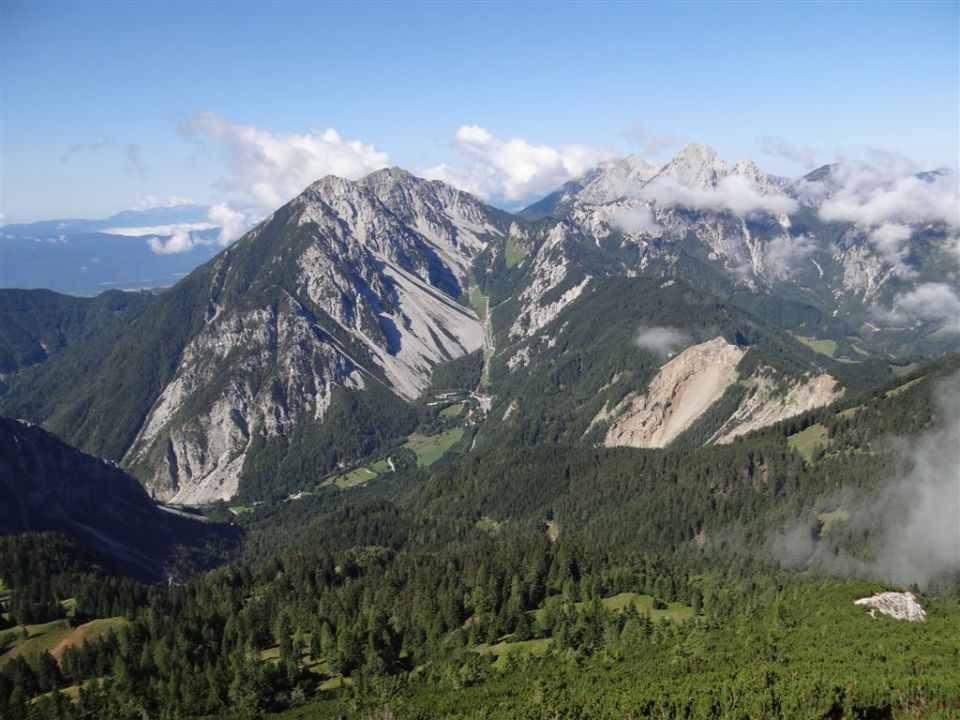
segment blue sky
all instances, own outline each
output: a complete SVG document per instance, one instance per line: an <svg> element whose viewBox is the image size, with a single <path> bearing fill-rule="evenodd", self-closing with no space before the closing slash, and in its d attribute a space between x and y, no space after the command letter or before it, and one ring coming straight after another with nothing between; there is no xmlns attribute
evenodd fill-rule
<svg viewBox="0 0 960 720"><path fill-rule="evenodd" d="M95 217L170 196L261 207L290 194L308 174L333 167L355 174L384 162L422 173L483 180L475 187L509 205L599 157L641 152L661 159L689 140L712 144L728 161L751 157L766 170L793 175L841 155L858 156L870 147L903 154L922 166L957 165L960 126L959 3L849 4L577 4L43 3L1 3L2 212L8 222L67 216ZM553 165L534 180L505 185L519 171L514 153ZM252 166L265 146L276 152L273 172Z"/></svg>

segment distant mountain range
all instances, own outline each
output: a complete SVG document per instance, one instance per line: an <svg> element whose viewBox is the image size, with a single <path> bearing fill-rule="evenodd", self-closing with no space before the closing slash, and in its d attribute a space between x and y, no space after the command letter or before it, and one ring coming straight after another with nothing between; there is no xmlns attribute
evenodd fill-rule
<svg viewBox="0 0 960 720"><path fill-rule="evenodd" d="M67 219L4 225L0 247L0 288L45 289L76 295L94 295L109 289L129 290L163 288L174 284L221 249L216 242L221 229L209 220L207 206L181 205L141 210L128 210L102 220ZM192 242L180 252L159 253L151 248L151 239L155 248L170 240L177 233L189 233Z"/></svg>
<svg viewBox="0 0 960 720"><path fill-rule="evenodd" d="M39 422L88 452L118 461L159 499L184 504L303 491L379 452L402 445L432 404L456 396L469 408L471 445L555 442L651 447L724 442L890 377L891 367L957 349L957 335L950 315L918 311L912 294L956 288L953 225L939 217L860 219L851 211L851 184L841 168L827 166L795 182L765 174L749 160L729 167L708 146L690 145L661 167L633 157L608 163L514 216L437 181L425 181L399 169L380 170L358 181L324 177L168 290L101 313L64 301L39 303L36 295L0 292L7 377L0 413ZM937 173L907 181L903 192L941 191ZM182 209L177 221L187 223L199 209ZM438 377L457 378L440 393ZM63 328L58 340L50 342L50 328Z"/></svg>

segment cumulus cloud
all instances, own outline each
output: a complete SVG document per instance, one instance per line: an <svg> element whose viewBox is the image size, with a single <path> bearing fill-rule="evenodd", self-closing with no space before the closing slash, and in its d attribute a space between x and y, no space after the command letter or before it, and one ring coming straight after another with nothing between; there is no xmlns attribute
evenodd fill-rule
<svg viewBox="0 0 960 720"><path fill-rule="evenodd" d="M343 139L335 129L311 130L304 133L274 133L254 126L234 123L212 112L203 112L185 123L183 130L187 135L220 146L230 174L219 182L220 189L226 193L243 197L262 211L269 212L293 198L312 182L331 174L350 179L356 179L388 165L389 156L372 145L357 140Z"/></svg>
<svg viewBox="0 0 960 720"><path fill-rule="evenodd" d="M655 155L664 150L680 143L680 139L672 135L655 133L645 126L639 123L635 123L623 134L627 139L639 147L642 153L646 155Z"/></svg>
<svg viewBox="0 0 960 720"><path fill-rule="evenodd" d="M610 220L611 224L623 231L634 235L657 233L661 228L656 221L650 208L644 206L623 208L613 211Z"/></svg>
<svg viewBox="0 0 960 720"><path fill-rule="evenodd" d="M814 150L808 146L796 145L779 135L765 135L758 138L761 149L765 154L783 157L804 167L810 167L816 163L816 155Z"/></svg>
<svg viewBox="0 0 960 720"><path fill-rule="evenodd" d="M908 224L945 223L955 226L960 224L960 196L958 192L957 177L954 173L944 172L927 179L914 176L899 178L868 189L858 182L851 186L846 186L837 194L823 203L820 208L820 215L823 219L845 221L871 226L876 226L888 223Z"/></svg>
<svg viewBox="0 0 960 720"><path fill-rule="evenodd" d="M167 238L153 237L147 238L147 244L153 253L160 255L173 254L187 252L202 244L209 244L209 241L202 240L193 234L183 229L177 228Z"/></svg>
<svg viewBox="0 0 960 720"><path fill-rule="evenodd" d="M955 286L941 282L920 283L910 290L897 296L891 309L877 309L875 314L879 319L895 324L907 324L918 321L941 324L945 331L960 334L960 296Z"/></svg>
<svg viewBox="0 0 960 720"><path fill-rule="evenodd" d="M680 329L668 326L640 326L634 339L635 344L642 349L647 350L662 357L667 357L671 352L684 345L689 341L689 335Z"/></svg>
<svg viewBox="0 0 960 720"><path fill-rule="evenodd" d="M831 182L837 186L833 194L820 205L819 214L823 220L851 222L871 227L879 227L886 224L909 225L943 223L952 226L960 225L960 179L955 171L943 170L923 174L915 163L899 155L873 151L866 162L842 162L833 168Z"/></svg>
<svg viewBox="0 0 960 720"><path fill-rule="evenodd" d="M784 195L773 193L764 195L758 186L748 178L738 175L730 175L721 179L715 187L701 187L682 185L670 177L659 176L641 188L637 193L638 197L665 207L680 207L698 210L711 210L728 211L740 217L746 217L761 213L783 214L788 215L796 211L798 207L797 201Z"/></svg>
<svg viewBox="0 0 960 720"><path fill-rule="evenodd" d="M140 211L158 208L178 207L182 206L195 204L192 199L173 195L165 197L159 197L149 194L139 200L131 209Z"/></svg>
<svg viewBox="0 0 960 720"><path fill-rule="evenodd" d="M582 145L566 145L558 147L533 144L522 138L503 140L495 137L484 128L474 125L464 125L459 128L453 137L453 145L474 162L464 168L443 164L423 170L424 177L440 180L485 198L499 197L512 202L526 199L552 191L565 182L580 177L610 155L606 151Z"/></svg>
<svg viewBox="0 0 960 720"><path fill-rule="evenodd" d="M799 270L801 265L812 257L819 249L816 240L806 235L798 236L778 236L769 242L767 248L767 259L772 270L779 276L788 277L793 275Z"/></svg>
<svg viewBox="0 0 960 720"><path fill-rule="evenodd" d="M250 214L231 208L226 202L212 206L208 211L208 217L213 224L220 228L218 242L222 245L227 245L241 236L255 222Z"/></svg>
<svg viewBox="0 0 960 720"><path fill-rule="evenodd" d="M199 246L210 246L215 242L221 246L226 246L238 238L258 220L252 212L234 209L224 202L213 206L208 209L209 223L184 223L163 226L131 228L118 228L111 230L112 234L132 236L154 235L146 240L148 245L155 254L171 254L188 252ZM199 233L203 231L218 229L216 241Z"/></svg>

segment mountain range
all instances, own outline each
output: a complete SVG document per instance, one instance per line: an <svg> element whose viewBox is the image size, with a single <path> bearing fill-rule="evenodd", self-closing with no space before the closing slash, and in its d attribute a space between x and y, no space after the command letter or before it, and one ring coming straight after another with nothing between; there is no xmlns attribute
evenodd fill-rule
<svg viewBox="0 0 960 720"><path fill-rule="evenodd" d="M422 180L398 168L378 171L356 181L324 177L166 291L129 300L47 301L24 291L1 292L6 355L0 413L40 423L83 450L118 462L160 500L183 505L307 490L370 456L401 445L433 404L455 396L472 409L467 427L472 445L552 441L645 447L724 442L887 379L896 367L956 349L956 333L948 315L907 313L905 298L923 288L955 288L953 226L935 218L911 224L899 245L877 241L878 227L823 211L849 201L850 183L840 166L826 166L797 181L767 175L749 160L728 166L706 145L690 145L660 167L635 157L609 162L513 216L440 182ZM77 309L91 304L118 305L107 314ZM438 393L437 377L453 375L458 382ZM934 172L916 180L933 186L942 177Z"/></svg>
<svg viewBox="0 0 960 720"><path fill-rule="evenodd" d="M838 164L793 180L766 175L749 160L728 166L708 147L693 144L660 166L635 157L609 162L515 214L466 193L393 167L353 180L324 176L218 253L219 231L198 229L156 240L154 249L199 238L212 255L168 288L76 296L35 289L0 289L0 715L13 718L274 717L322 718L663 717L852 718L955 717L960 560L956 521L960 391L954 179L941 170L884 179Z"/></svg>

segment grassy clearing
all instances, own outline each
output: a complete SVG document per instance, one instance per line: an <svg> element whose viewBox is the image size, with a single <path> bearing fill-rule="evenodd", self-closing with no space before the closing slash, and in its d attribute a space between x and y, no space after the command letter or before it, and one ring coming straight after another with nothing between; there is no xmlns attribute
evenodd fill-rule
<svg viewBox="0 0 960 720"><path fill-rule="evenodd" d="M632 592L623 592L600 600L606 610L613 612L622 612L632 603L641 615L645 615L655 622L665 618L672 622L681 623L693 617L693 608L677 602L668 603L666 609L654 609L654 596ZM532 612L536 621L541 621L544 607ZM586 608L587 602L578 602L575 607L581 611Z"/></svg>
<svg viewBox="0 0 960 720"><path fill-rule="evenodd" d="M25 626L27 631L27 638L23 633L24 626L20 625L0 633L0 665L17 656L34 657L48 651L59 659L66 648L79 645L88 640L94 640L104 637L112 631L116 631L129 623L125 618L116 617L94 620L72 629L67 620L63 619L41 624Z"/></svg>
<svg viewBox="0 0 960 720"><path fill-rule="evenodd" d="M479 530L492 534L497 534L502 529L506 522L507 521L497 521L488 516L483 516L477 521L475 525Z"/></svg>
<svg viewBox="0 0 960 720"><path fill-rule="evenodd" d="M81 684L67 686L58 690L59 692L71 700L75 701L78 699L81 688L87 688L95 683L99 688L103 683L103 677L89 680ZM51 696L54 693L46 693L35 698L30 702L36 703L42 698Z"/></svg>
<svg viewBox="0 0 960 720"><path fill-rule="evenodd" d="M418 434L410 435L404 446L414 452L417 456L417 464L421 467L427 467L433 464L462 439L464 432L463 428L457 427L433 436L425 436Z"/></svg>
<svg viewBox="0 0 960 720"><path fill-rule="evenodd" d="M681 603L669 603L666 609L653 609L654 600L653 596L629 592L625 592L600 600L606 609L612 611L622 611L633 603L641 614L645 614L655 621L665 618L673 622L681 623L693 616L693 609Z"/></svg>
<svg viewBox="0 0 960 720"><path fill-rule="evenodd" d="M499 669L503 669L508 654L514 654L520 656L542 656L547 654L552 643L552 638L545 638L522 641L508 641L504 639L494 645L482 644L475 647L473 651L485 655L494 655L497 659L493 664Z"/></svg>
<svg viewBox="0 0 960 720"><path fill-rule="evenodd" d="M72 631L67 621L63 619L42 624L19 625L0 633L0 648L5 650L0 657L0 665L18 656L34 656L39 655L46 651L52 651L56 644L69 635ZM24 638L24 627L27 632Z"/></svg>
<svg viewBox="0 0 960 720"><path fill-rule="evenodd" d="M386 459L382 459L369 466L369 469L377 475L381 475L391 471L390 466Z"/></svg>
<svg viewBox="0 0 960 720"><path fill-rule="evenodd" d="M234 515L239 516L243 514L252 512L254 510L253 506L238 505L236 506L230 506L229 509Z"/></svg>
<svg viewBox="0 0 960 720"><path fill-rule="evenodd" d="M849 513L841 508L837 510L818 514L818 518L821 524L821 535L825 535L831 531L837 524L849 520Z"/></svg>
<svg viewBox="0 0 960 720"><path fill-rule="evenodd" d="M366 467L360 467L345 473L334 477L332 483L343 489L360 486L377 477L377 473Z"/></svg>
<svg viewBox="0 0 960 720"><path fill-rule="evenodd" d="M528 249L517 243L512 239L508 239L506 244L505 253L505 264L508 269L516 266L528 253Z"/></svg>
<svg viewBox="0 0 960 720"><path fill-rule="evenodd" d="M920 367L920 363L910 363L906 365L897 365L891 364L890 367L891 371L895 377L901 377L912 374L915 371Z"/></svg>
<svg viewBox="0 0 960 720"><path fill-rule="evenodd" d="M353 684L353 679L349 677L345 678L339 675L337 675L326 680L318 684L318 689L323 691L339 689ZM313 717L312 715L308 717Z"/></svg>
<svg viewBox="0 0 960 720"><path fill-rule="evenodd" d="M926 377L922 376L901 385L890 390L885 393L884 397L888 399L899 395L920 382Z"/></svg>
<svg viewBox="0 0 960 720"><path fill-rule="evenodd" d="M787 437L787 444L790 449L793 449L800 453L808 463L813 461L813 454L817 447L829 445L830 442L827 436L827 428L818 422L801 431Z"/></svg>
<svg viewBox="0 0 960 720"><path fill-rule="evenodd" d="M440 417L447 418L453 418L457 416L462 412L463 408L463 403L456 403L445 408L439 413Z"/></svg>
<svg viewBox="0 0 960 720"><path fill-rule="evenodd" d="M863 405L859 405L854 407L846 409L838 413L838 417L849 418L854 416L858 412L863 409Z"/></svg>
<svg viewBox="0 0 960 720"><path fill-rule="evenodd" d="M821 354L833 358L837 348L837 341L826 339L818 339L814 337L808 336L793 335L793 337L817 353Z"/></svg>
<svg viewBox="0 0 960 720"><path fill-rule="evenodd" d="M87 641L94 641L107 636L111 632L117 632L130 623L123 617L114 617L94 620L74 628L67 636L62 638L51 650L51 654L59 660L66 648L80 645Z"/></svg>

